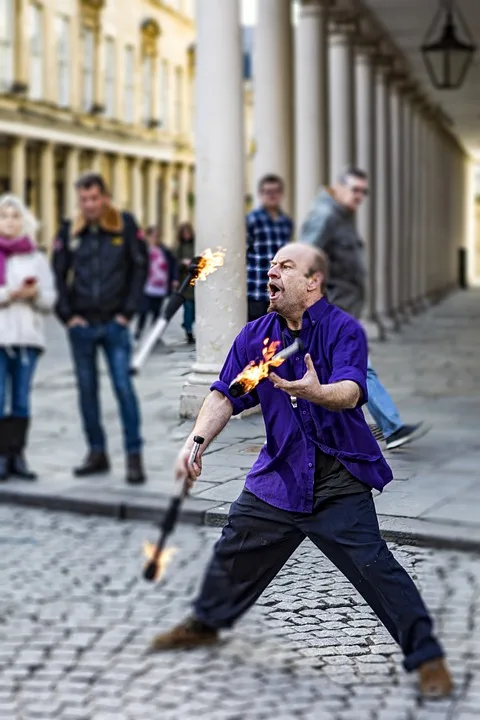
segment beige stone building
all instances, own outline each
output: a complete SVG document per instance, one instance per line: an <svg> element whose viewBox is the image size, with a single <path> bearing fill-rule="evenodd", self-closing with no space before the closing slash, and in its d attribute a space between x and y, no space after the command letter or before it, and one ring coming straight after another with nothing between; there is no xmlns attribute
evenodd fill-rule
<svg viewBox="0 0 480 720"><path fill-rule="evenodd" d="M39 242L49 248L59 220L75 211L74 180L81 171L92 169L101 171L109 184L115 202L133 211L142 224L159 223L166 243L173 244L175 224L192 217L194 203L193 184L193 124L194 102L193 84L194 0L21 0L0 0L0 192L12 191L23 197L41 222Z"/></svg>

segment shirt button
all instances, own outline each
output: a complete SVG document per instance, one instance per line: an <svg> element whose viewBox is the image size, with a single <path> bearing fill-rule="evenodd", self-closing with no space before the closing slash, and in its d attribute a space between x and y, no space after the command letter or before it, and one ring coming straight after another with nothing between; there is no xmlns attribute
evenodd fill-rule
<svg viewBox="0 0 480 720"><path fill-rule="evenodd" d="M296 358L297 363L300 359L299 357L296 357Z"/></svg>
<svg viewBox="0 0 480 720"><path fill-rule="evenodd" d="M305 410L301 413L304 415L306 415L306 411Z"/></svg>
<svg viewBox="0 0 480 720"><path fill-rule="evenodd" d="M313 467L312 463L309 463L309 468L312 468Z"/></svg>

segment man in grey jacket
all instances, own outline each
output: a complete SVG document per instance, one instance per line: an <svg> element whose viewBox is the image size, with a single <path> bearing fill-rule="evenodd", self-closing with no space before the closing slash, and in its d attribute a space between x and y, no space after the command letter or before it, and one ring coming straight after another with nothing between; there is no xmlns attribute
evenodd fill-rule
<svg viewBox="0 0 480 720"><path fill-rule="evenodd" d="M329 277L327 292L329 301L355 317L360 318L365 304L367 275L364 244L355 227L354 214L368 194L368 181L367 174L359 169L352 167L346 169L332 188L321 189L315 199L314 204L301 229L300 241L313 245L323 250L329 258ZM381 383L369 360L367 374L367 384L369 400L367 406L370 413L383 434L388 449L395 449L423 435L429 429L422 423L404 424L392 399Z"/></svg>

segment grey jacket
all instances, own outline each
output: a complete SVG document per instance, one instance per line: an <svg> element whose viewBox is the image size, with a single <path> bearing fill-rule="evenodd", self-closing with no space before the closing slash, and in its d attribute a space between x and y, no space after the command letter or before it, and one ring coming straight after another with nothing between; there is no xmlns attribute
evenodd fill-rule
<svg viewBox="0 0 480 720"><path fill-rule="evenodd" d="M328 189L322 189L316 196L313 206L300 231L300 241L310 244L324 251L329 258L329 271L327 285L328 300L356 318L360 317L364 306L367 275L364 243L358 234L353 219L353 214L338 203Z"/></svg>

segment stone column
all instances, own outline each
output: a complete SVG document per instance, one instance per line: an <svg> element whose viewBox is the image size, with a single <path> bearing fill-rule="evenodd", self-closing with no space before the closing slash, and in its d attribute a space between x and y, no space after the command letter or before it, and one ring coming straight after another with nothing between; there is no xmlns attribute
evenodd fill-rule
<svg viewBox="0 0 480 720"><path fill-rule="evenodd" d="M97 114L101 114L104 109L104 95L105 73L105 49L103 39L102 27L99 19L99 24L95 31L94 77L93 100L93 106L92 111Z"/></svg>
<svg viewBox="0 0 480 720"><path fill-rule="evenodd" d="M402 245L405 241L405 233L406 225L404 211L404 177L406 157L406 149L404 141L403 100L398 86L398 82L392 81L389 88L390 114L390 135L389 139L390 153L390 237L391 248L389 256L388 269L388 280L390 287L390 312L395 330L399 330L402 318L401 307L401 294L400 285L402 278L402 262L403 250Z"/></svg>
<svg viewBox="0 0 480 720"><path fill-rule="evenodd" d="M159 179L160 171L159 162L152 160L148 163L146 172L147 192L147 224L158 228L160 219L159 214Z"/></svg>
<svg viewBox="0 0 480 720"><path fill-rule="evenodd" d="M428 251L429 229L429 173L428 122L425 115L425 106L423 106L420 121L420 171L421 193L420 230L421 235L419 249L419 294L417 306L421 310L425 310L428 306Z"/></svg>
<svg viewBox="0 0 480 720"><path fill-rule="evenodd" d="M375 189L375 272L376 294L376 318L383 331L383 337L386 330L393 328L390 316L389 291L389 284L390 236L391 232L390 191L391 172L389 155L390 135L390 114L388 86L389 64L381 58L377 63L375 76L376 116L376 151L375 174L376 178Z"/></svg>
<svg viewBox="0 0 480 720"><path fill-rule="evenodd" d="M187 215L188 221L195 225L195 215L196 199L194 191L195 185L195 166L192 165L189 169L189 190L188 213ZM189 196L192 195L192 197Z"/></svg>
<svg viewBox="0 0 480 720"><path fill-rule="evenodd" d="M159 57L156 51L152 56L152 86L151 90L152 94L151 119L154 124L158 126L160 119L160 98L161 100L160 91L161 91L160 82Z"/></svg>
<svg viewBox="0 0 480 720"><path fill-rule="evenodd" d="M409 280L409 304L411 311L415 314L421 307L420 299L421 295L421 245L423 240L421 220L422 216L423 194L423 176L421 134L421 120L418 107L418 99L415 99L412 109L412 174L412 234L408 270Z"/></svg>
<svg viewBox="0 0 480 720"><path fill-rule="evenodd" d="M56 36L55 19L56 18L54 4L47 2L42 5L43 25L43 40L44 44L43 49L44 73L44 99L48 102L56 105L58 101L58 83L57 60L57 48L55 40Z"/></svg>
<svg viewBox="0 0 480 720"><path fill-rule="evenodd" d="M257 4L257 23L255 29L254 68L254 134L256 142L256 154L254 162L255 187L262 176L267 173L276 173L285 180L285 210L291 213L293 209L293 60L292 46L291 5L290 0L263 0Z"/></svg>
<svg viewBox="0 0 480 720"><path fill-rule="evenodd" d="M246 292L243 195L244 191L244 149L242 74L242 56L238 0L198 0L197 56L196 175L196 207L197 253L220 244L226 251L224 266L204 282L199 283L196 288L197 317L196 330L196 361L182 395L180 408L181 416L191 417L196 414L212 382L216 378L235 337L246 322ZM277 7L283 18L286 3L267 0L264 4L274 11ZM269 119L279 117L274 107L269 107ZM278 22L276 13L272 11L272 23ZM266 35L265 18L261 26Z"/></svg>
<svg viewBox="0 0 480 720"><path fill-rule="evenodd" d="M329 26L329 78L330 100L329 106L330 126L330 157L329 162L330 180L334 182L340 172L348 165L356 163L354 118L355 106L353 53L352 38L355 27L352 23L332 19Z"/></svg>
<svg viewBox="0 0 480 720"><path fill-rule="evenodd" d="M173 178L173 164L167 163L162 166L162 177L161 190L162 196L161 231L164 244L168 247L174 247L173 217L173 190L172 186Z"/></svg>
<svg viewBox="0 0 480 720"><path fill-rule="evenodd" d="M113 157L112 174L112 188L111 188L113 200L116 205L121 208L126 208L128 205L128 194L127 171L125 157L121 155L116 155Z"/></svg>
<svg viewBox="0 0 480 720"><path fill-rule="evenodd" d="M14 19L14 64L13 73L14 77L13 81L12 90L14 93L23 95L27 92L29 81L29 57L30 45L28 35L29 24L28 19L28 14L29 4L28 0L17 0L14 6L15 10L13 15Z"/></svg>
<svg viewBox="0 0 480 720"><path fill-rule="evenodd" d="M144 207L143 203L144 197L142 158L136 157L131 160L130 175L130 208L136 219L139 225L143 225L144 219Z"/></svg>
<svg viewBox="0 0 480 720"><path fill-rule="evenodd" d="M178 191L178 220L180 224L188 221L188 204L189 182L189 174L190 176L189 166L185 164L181 164L178 169L178 181L177 185Z"/></svg>
<svg viewBox="0 0 480 720"><path fill-rule="evenodd" d="M91 164L91 171L100 174L102 173L102 153L99 151L93 151L92 155Z"/></svg>
<svg viewBox="0 0 480 720"><path fill-rule="evenodd" d="M328 0L303 0L296 33L296 54L295 101L296 115L295 130L296 162L295 185L296 190L295 207L298 227L303 222L312 204L313 199L320 186L328 182L328 93L327 12Z"/></svg>
<svg viewBox="0 0 480 720"><path fill-rule="evenodd" d="M75 215L77 207L77 201L76 196L75 183L79 175L79 168L80 152L77 147L70 147L66 149L65 160L64 194L64 214L66 217L71 218Z"/></svg>
<svg viewBox="0 0 480 720"><path fill-rule="evenodd" d="M376 184L375 171L375 125L376 121L375 108L375 92L373 58L374 46L359 42L355 49L355 64L356 104L355 109L356 129L357 165L367 172L369 178L370 194L374 197ZM357 229L365 244L367 272L366 297L364 314L362 321L370 339L381 339L381 329L376 321L375 302L375 271L374 256L375 203L371 196L360 207L357 213Z"/></svg>
<svg viewBox="0 0 480 720"><path fill-rule="evenodd" d="M41 246L46 249L50 250L55 229L55 167L54 145L51 143L45 143L42 147L40 153L40 198Z"/></svg>
<svg viewBox="0 0 480 720"><path fill-rule="evenodd" d="M400 250L400 308L403 320L409 321L414 307L414 298L412 294L411 257L414 253L414 245L415 219L414 215L415 199L415 180L414 167L413 144L414 118L412 104L412 88L408 87L403 97L403 140L404 150L403 155L404 161L402 200L402 214L403 218L402 229L402 240Z"/></svg>
<svg viewBox="0 0 480 720"><path fill-rule="evenodd" d="M25 202L26 198L26 138L22 137L13 137L11 145L11 162L10 166L11 184L12 192Z"/></svg>

